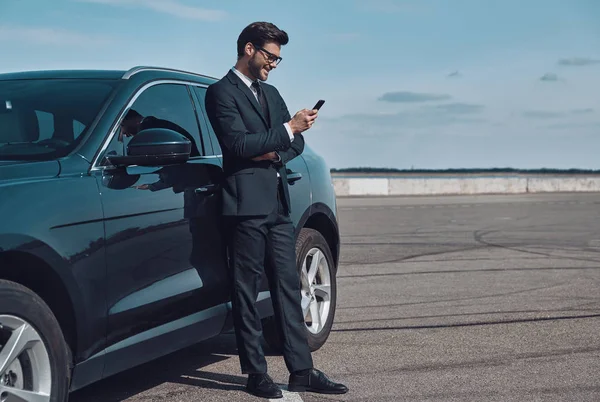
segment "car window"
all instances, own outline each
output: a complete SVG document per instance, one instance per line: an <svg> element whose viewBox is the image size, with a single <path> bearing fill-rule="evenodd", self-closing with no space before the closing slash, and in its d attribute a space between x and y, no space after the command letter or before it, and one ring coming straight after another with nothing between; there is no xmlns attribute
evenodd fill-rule
<svg viewBox="0 0 600 402"><path fill-rule="evenodd" d="M208 120L205 116L207 116L205 108L205 104L206 88L202 87L198 87L194 86L193 88L199 100L202 112L202 116L206 122L206 127L207 125L209 139L211 143L213 150L214 155L222 155L222 151L218 140L212 126Z"/></svg>
<svg viewBox="0 0 600 402"><path fill-rule="evenodd" d="M51 138L54 132L54 114L38 110L35 110L36 115L39 128L39 135L38 140L46 140Z"/></svg>
<svg viewBox="0 0 600 402"><path fill-rule="evenodd" d="M58 112L56 116L52 113L39 110L35 110L39 132L38 142L44 143L44 140L50 141L54 138L60 138L76 140L85 130L86 126L81 122Z"/></svg>
<svg viewBox="0 0 600 402"><path fill-rule="evenodd" d="M76 120L73 120L73 130L74 138L78 138L81 135L85 129L85 125L82 123Z"/></svg>
<svg viewBox="0 0 600 402"><path fill-rule="evenodd" d="M39 79L34 80L12 80L0 81L0 159L39 160L47 160L64 156L74 149L80 139L97 115L104 103L118 83L110 80L76 79Z"/></svg>
<svg viewBox="0 0 600 402"><path fill-rule="evenodd" d="M125 155L128 143L139 131L150 128L166 128L179 132L188 138L192 143L191 158L202 155L202 143L200 137L200 131L190 95L186 86L179 84L158 84L148 88L142 92L122 118L116 133L107 149L109 155Z"/></svg>

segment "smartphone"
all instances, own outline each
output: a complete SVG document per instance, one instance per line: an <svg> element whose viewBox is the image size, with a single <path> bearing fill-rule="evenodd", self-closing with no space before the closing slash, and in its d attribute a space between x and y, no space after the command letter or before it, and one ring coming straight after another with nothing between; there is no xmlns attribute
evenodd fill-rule
<svg viewBox="0 0 600 402"><path fill-rule="evenodd" d="M314 109L319 110L321 107L325 102L325 100L319 100L315 105L313 108Z"/></svg>

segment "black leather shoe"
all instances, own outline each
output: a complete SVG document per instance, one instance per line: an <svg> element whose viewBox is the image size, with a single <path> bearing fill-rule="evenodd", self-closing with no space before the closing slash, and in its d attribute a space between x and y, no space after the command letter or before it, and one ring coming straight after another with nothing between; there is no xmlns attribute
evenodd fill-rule
<svg viewBox="0 0 600 402"><path fill-rule="evenodd" d="M246 390L250 393L256 396L271 399L282 398L283 396L281 389L276 385L268 374L250 374L247 381Z"/></svg>
<svg viewBox="0 0 600 402"><path fill-rule="evenodd" d="M292 373L289 378L288 390L294 392L306 392L304 391L327 394L343 394L349 391L345 385L330 381L324 373L316 369L310 369L308 374L303 376L295 373Z"/></svg>

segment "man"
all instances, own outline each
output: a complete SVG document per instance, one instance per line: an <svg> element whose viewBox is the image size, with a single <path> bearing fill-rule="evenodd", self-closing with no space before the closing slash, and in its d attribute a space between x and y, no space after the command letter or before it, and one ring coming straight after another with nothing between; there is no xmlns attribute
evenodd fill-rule
<svg viewBox="0 0 600 402"><path fill-rule="evenodd" d="M248 374L247 390L254 395L267 398L282 398L282 392L267 373L267 366L260 342L262 331L259 314L255 306L263 273L266 267L276 319L281 328L285 363L290 372L288 390L293 391L307 391L335 394L345 393L348 389L344 385L333 383L320 371L314 369L305 333L304 319L300 305L301 297L296 263L294 227L290 218L290 203L285 164L302 153L304 148L304 139L301 133L309 129L317 118L317 111L303 109L291 117L284 101L275 87L265 83L269 74L283 60L280 56L281 46L288 43L288 35L271 23L257 22L249 25L240 34L237 43L238 58L234 67L220 80L209 87L205 100L207 112L222 149L224 174L223 187L223 212L228 243L233 284L232 291L233 316L242 373Z"/></svg>
<svg viewBox="0 0 600 402"><path fill-rule="evenodd" d="M193 157L200 155L195 141L192 135L186 130L180 126L168 120L157 118L153 116L149 116L143 117L140 113L133 109L130 109L123 119L120 126L119 141L122 142L124 137L132 137L142 130L152 128L163 128L172 130L180 133L190 140L192 146L190 156Z"/></svg>

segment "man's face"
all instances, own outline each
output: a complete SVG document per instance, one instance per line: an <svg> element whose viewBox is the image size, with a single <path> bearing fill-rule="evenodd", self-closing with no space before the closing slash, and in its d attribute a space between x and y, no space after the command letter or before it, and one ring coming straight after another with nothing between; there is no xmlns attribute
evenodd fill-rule
<svg viewBox="0 0 600 402"><path fill-rule="evenodd" d="M270 71L275 68L280 60L280 56L281 46L272 42L268 42L262 47L253 47L254 51L248 62L249 72L255 77L263 81L267 80Z"/></svg>
<svg viewBox="0 0 600 402"><path fill-rule="evenodd" d="M136 119L126 119L128 120L123 120L120 127L120 138L129 137L136 135L139 130L139 125Z"/></svg>

